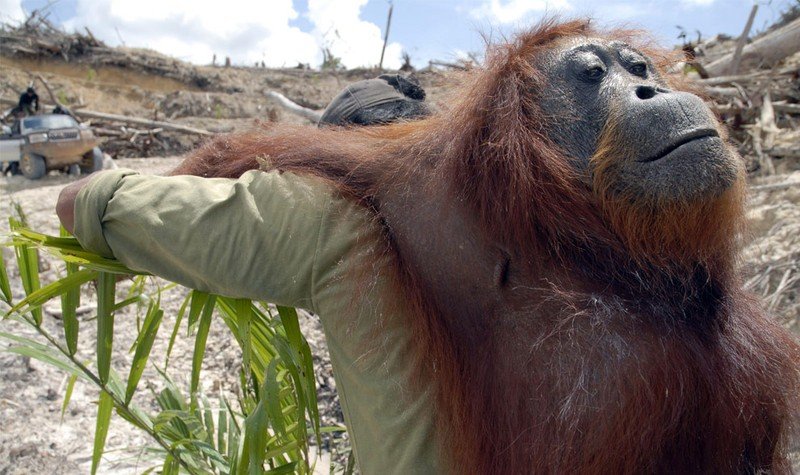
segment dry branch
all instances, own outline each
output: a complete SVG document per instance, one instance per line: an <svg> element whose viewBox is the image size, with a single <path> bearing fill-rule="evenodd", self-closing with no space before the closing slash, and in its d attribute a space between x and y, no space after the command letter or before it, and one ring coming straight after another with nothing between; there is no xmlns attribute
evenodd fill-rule
<svg viewBox="0 0 800 475"><path fill-rule="evenodd" d="M795 186L800 186L800 181L786 181L781 183L751 186L750 189L752 191L773 191L777 190L786 189Z"/></svg>
<svg viewBox="0 0 800 475"><path fill-rule="evenodd" d="M389 7L386 28L384 39L378 69L382 71L382 67L384 58L385 51L388 41L389 34L391 23L393 8L393 2L390 0L389 3Z"/></svg>
<svg viewBox="0 0 800 475"><path fill-rule="evenodd" d="M719 76L719 77L703 79L698 79L697 82L705 86L716 86L738 82L749 82L759 78L763 77L767 74L766 70L757 72L739 75Z"/></svg>
<svg viewBox="0 0 800 475"><path fill-rule="evenodd" d="M322 115L320 112L304 107L292 101L283 95L275 91L269 90L264 90L265 95L274 99L283 107L290 111L315 123L319 121Z"/></svg>
<svg viewBox="0 0 800 475"><path fill-rule="evenodd" d="M800 50L800 17L786 25L760 38L744 48L741 55L741 67L747 67L764 65L771 66L788 56ZM731 53L705 66L706 71L712 76L719 76L730 73L735 54Z"/></svg>
<svg viewBox="0 0 800 475"><path fill-rule="evenodd" d="M146 126L152 128L161 128L165 130L170 130L174 131L200 135L213 135L213 133L207 130L190 127L161 121L156 121L142 118L125 116L87 110L77 111L77 115L82 117L100 119L126 123Z"/></svg>
<svg viewBox="0 0 800 475"><path fill-rule="evenodd" d="M738 72L741 60L742 51L746 43L755 17L758 10L758 4L754 4L752 8L744 29L737 41L731 64L730 71L734 75Z"/></svg>
<svg viewBox="0 0 800 475"><path fill-rule="evenodd" d="M773 109L777 112L783 112L793 114L800 114L800 104L775 103L773 103Z"/></svg>

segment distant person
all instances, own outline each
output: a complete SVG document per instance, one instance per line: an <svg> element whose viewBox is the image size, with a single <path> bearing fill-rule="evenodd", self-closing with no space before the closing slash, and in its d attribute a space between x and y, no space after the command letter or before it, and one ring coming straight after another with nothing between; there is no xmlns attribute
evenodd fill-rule
<svg viewBox="0 0 800 475"><path fill-rule="evenodd" d="M20 113L27 115L35 115L39 110L39 97L36 93L33 87L28 87L26 91L21 94L17 108Z"/></svg>
<svg viewBox="0 0 800 475"><path fill-rule="evenodd" d="M359 81L349 85L335 97L327 107L319 121L319 126L373 125L386 124L402 120L412 120L419 119L429 116L433 111L425 101L426 93L415 77L396 74L385 74L373 79Z"/></svg>

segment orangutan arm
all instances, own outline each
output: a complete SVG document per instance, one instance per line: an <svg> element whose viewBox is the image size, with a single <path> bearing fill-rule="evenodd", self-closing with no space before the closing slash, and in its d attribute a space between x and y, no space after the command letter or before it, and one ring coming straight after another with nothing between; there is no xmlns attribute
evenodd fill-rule
<svg viewBox="0 0 800 475"><path fill-rule="evenodd" d="M193 288L234 297L265 300L314 310L313 294L316 260L337 263L341 256L319 256L348 246L319 245L319 237L331 200L330 189L322 183L287 173L250 172L237 179L206 179L188 176L172 177L141 176L129 171L105 172L78 189L74 202L74 234L85 247L104 255L113 256L132 269L152 273ZM340 235L326 238L348 241L349 237Z"/></svg>

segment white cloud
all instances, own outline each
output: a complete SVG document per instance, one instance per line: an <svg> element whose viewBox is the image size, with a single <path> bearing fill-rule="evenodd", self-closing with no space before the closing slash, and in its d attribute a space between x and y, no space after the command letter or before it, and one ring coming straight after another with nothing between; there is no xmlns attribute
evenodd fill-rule
<svg viewBox="0 0 800 475"><path fill-rule="evenodd" d="M21 6L21 0L0 0L0 22L15 24L27 19Z"/></svg>
<svg viewBox="0 0 800 475"><path fill-rule="evenodd" d="M117 0L78 0L75 17L65 22L65 28L79 30L88 24L95 35L111 45L120 44L120 38L128 46L146 47L199 64L208 64L215 53L220 64L227 55L236 64L250 64L263 61L270 67L293 66L298 63L321 64L322 48L326 46L349 67L378 64L382 42L381 32L378 26L360 19L361 10L367 0L310 0L308 18L313 25L313 31L304 31L289 24L301 14L295 10L292 0L265 0L254 2L247 0ZM387 48L385 66L400 67L401 45L392 42Z"/></svg>
<svg viewBox="0 0 800 475"><path fill-rule="evenodd" d="M597 7L597 18L601 18L610 21L627 21L639 17L648 13L648 11L639 4L629 3L614 3L610 4L602 4Z"/></svg>
<svg viewBox="0 0 800 475"><path fill-rule="evenodd" d="M343 64L350 68L362 66L373 66L378 64L383 44L382 30L376 24L359 19L361 10L368 0L309 0L308 18L315 25L315 34L321 45L329 48L334 56L341 58ZM399 43L394 42L387 44L383 65L387 68L399 68L402 63L401 57L402 47Z"/></svg>
<svg viewBox="0 0 800 475"><path fill-rule="evenodd" d="M681 3L688 6L708 6L714 3L716 1L714 0L681 0Z"/></svg>
<svg viewBox="0 0 800 475"><path fill-rule="evenodd" d="M508 24L518 22L522 20L532 12L554 12L560 10L568 10L573 8L568 0L485 0L482 5L472 10L473 17L482 20L487 20L504 24Z"/></svg>

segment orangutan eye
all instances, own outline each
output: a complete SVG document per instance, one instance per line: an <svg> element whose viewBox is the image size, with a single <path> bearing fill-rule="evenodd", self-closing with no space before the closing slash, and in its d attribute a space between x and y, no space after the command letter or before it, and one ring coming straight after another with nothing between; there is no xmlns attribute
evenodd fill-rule
<svg viewBox="0 0 800 475"><path fill-rule="evenodd" d="M592 80L598 80L602 78L605 74L606 70L604 66L598 65L594 65L587 68L584 72L585 77Z"/></svg>
<svg viewBox="0 0 800 475"><path fill-rule="evenodd" d="M631 73L637 76L643 77L643 78L647 76L647 67L646 63L636 63L632 65L631 65L629 69Z"/></svg>

